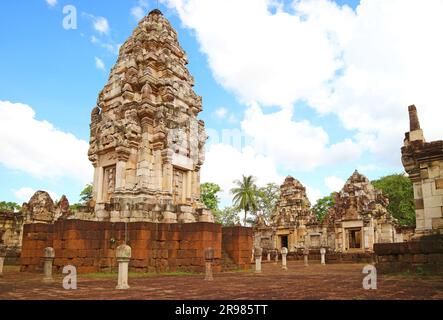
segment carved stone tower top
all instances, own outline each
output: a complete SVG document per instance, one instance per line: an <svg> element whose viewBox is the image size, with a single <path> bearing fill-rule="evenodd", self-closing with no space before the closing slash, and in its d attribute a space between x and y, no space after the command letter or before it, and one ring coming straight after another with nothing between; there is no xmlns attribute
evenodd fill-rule
<svg viewBox="0 0 443 320"><path fill-rule="evenodd" d="M186 54L180 46L176 32L160 11L156 9L140 21L133 33L121 48L117 62L111 71L108 82L100 93L97 103L91 114L91 132L89 158L95 168L93 197L95 202L95 211L98 220L128 221L177 222L212 221L212 215L205 211L200 201L200 169L204 161L206 135L203 122L196 117L202 110L202 99L193 91L194 81L186 66L188 62Z"/></svg>

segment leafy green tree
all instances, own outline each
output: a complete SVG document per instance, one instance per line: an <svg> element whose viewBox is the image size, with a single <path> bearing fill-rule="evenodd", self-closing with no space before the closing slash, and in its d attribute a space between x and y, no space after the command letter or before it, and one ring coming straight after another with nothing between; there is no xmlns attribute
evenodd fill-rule
<svg viewBox="0 0 443 320"><path fill-rule="evenodd" d="M402 226L415 226L415 205L414 200L413 185L409 178L402 174L395 174L383 177L378 180L371 182L375 187L383 192L383 194L389 198L390 203L387 210L392 214L393 217L397 219Z"/></svg>
<svg viewBox="0 0 443 320"><path fill-rule="evenodd" d="M21 206L14 202L7 202L3 201L1 202L0 203L0 211L9 212L16 212L21 210Z"/></svg>
<svg viewBox="0 0 443 320"><path fill-rule="evenodd" d="M312 208L312 210L316 216L319 221L322 222L326 216L328 212L329 209L335 205L334 197L332 193L330 196L327 196L320 199L317 202Z"/></svg>
<svg viewBox="0 0 443 320"><path fill-rule="evenodd" d="M207 208L213 211L218 211L219 207L219 202L220 200L216 194L222 191L219 185L218 185L214 183L204 183L200 185L201 197L202 201L206 206Z"/></svg>
<svg viewBox="0 0 443 320"><path fill-rule="evenodd" d="M87 184L80 194L80 200L82 204L85 204L91 200L92 200L93 196L93 188L92 184Z"/></svg>
<svg viewBox="0 0 443 320"><path fill-rule="evenodd" d="M255 177L251 176L243 176L241 182L239 179L233 182L238 186L230 190L233 195L233 202L236 209L240 211L244 211L244 223L246 226L247 220L247 212L256 212L258 208L257 200L258 196L258 192L257 187L255 183Z"/></svg>
<svg viewBox="0 0 443 320"><path fill-rule="evenodd" d="M227 207L223 209L215 212L214 213L217 222L222 224L224 226L233 226L237 225L240 221L238 214L238 210L234 207Z"/></svg>
<svg viewBox="0 0 443 320"><path fill-rule="evenodd" d="M275 211L280 195L280 188L277 184L273 183L268 183L266 186L258 189L258 197L257 201L258 211L261 211L266 221L269 222L272 215Z"/></svg>

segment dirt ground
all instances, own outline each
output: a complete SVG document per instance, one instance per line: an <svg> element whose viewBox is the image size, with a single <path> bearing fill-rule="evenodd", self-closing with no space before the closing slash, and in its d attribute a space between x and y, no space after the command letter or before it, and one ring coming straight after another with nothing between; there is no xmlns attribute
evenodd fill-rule
<svg viewBox="0 0 443 320"><path fill-rule="evenodd" d="M53 283L47 284L42 282L43 276L39 274L21 273L14 267L6 267L3 276L0 280L0 300L64 300L118 300L122 299L139 300L304 300L328 300L332 299L347 300L401 300L405 299L424 300L443 300L443 276L378 275L377 290L363 290L362 280L366 275L362 273L365 264L341 264L329 265L311 264L308 268L299 262L290 261L286 272L281 269L281 265L264 262L261 275L250 272L235 272L214 274L214 281L204 281L204 275L131 275L129 281L130 289L122 291L115 289L117 278L116 274L100 275L78 275L78 290L64 290L62 284L63 275L57 275Z"/></svg>

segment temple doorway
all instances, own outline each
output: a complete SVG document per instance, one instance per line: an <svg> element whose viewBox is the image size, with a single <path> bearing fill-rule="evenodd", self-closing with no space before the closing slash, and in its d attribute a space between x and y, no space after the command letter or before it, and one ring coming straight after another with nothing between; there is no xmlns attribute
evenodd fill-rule
<svg viewBox="0 0 443 320"><path fill-rule="evenodd" d="M349 244L348 248L351 249L360 249L362 246L362 235L361 228L357 228L355 229L349 229L348 232L348 244Z"/></svg>
<svg viewBox="0 0 443 320"><path fill-rule="evenodd" d="M288 248L288 236L286 235L282 236L280 236L281 244L281 248L286 247L284 248Z"/></svg>

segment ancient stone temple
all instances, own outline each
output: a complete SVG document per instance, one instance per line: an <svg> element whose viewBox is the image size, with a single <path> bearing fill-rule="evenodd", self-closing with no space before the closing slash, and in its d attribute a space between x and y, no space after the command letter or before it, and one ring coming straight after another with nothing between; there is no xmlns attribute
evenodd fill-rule
<svg viewBox="0 0 443 320"><path fill-rule="evenodd" d="M387 210L389 203L388 198L383 195L381 191L375 188L365 176L355 171L340 192L335 194L335 205L330 210L324 222L328 229L328 246L340 252L359 251L372 251L374 243L392 243L398 240L395 228L397 224L396 220L391 215Z"/></svg>
<svg viewBox="0 0 443 320"><path fill-rule="evenodd" d="M254 228L255 246L260 246L266 250L279 250L283 247L289 248L289 252L296 252L303 248L315 249L326 248L331 251L340 253L355 252L372 252L375 243L390 243L403 241L402 235L396 232L397 223L387 210L389 202L382 192L376 189L365 176L355 171L340 192L335 194L335 204L329 211L323 222L319 222L311 209L310 201L307 197L305 187L297 180L291 177L287 177L281 188L281 194L276 211L269 226L262 219L258 219L256 227Z"/></svg>
<svg viewBox="0 0 443 320"><path fill-rule="evenodd" d="M416 233L418 236L436 233L443 233L443 140L431 142L426 142L420 124L416 107L413 105L409 107L410 131L405 134L404 145L401 150L402 152L402 161L406 171L413 183L416 213Z"/></svg>
<svg viewBox="0 0 443 320"><path fill-rule="evenodd" d="M280 188L281 191L275 214L271 218L271 225L267 226L263 223L258 224L256 230L256 245L259 244L267 250L279 249L286 246L290 251L300 246L304 243L304 239L307 232L306 228L307 224L316 222L316 218L310 209L311 205L306 193L306 188L297 180L290 176L288 176Z"/></svg>
<svg viewBox="0 0 443 320"><path fill-rule="evenodd" d="M96 106L92 111L90 128L91 132L89 158L95 169L93 188L93 201L95 205L95 218L100 221L121 221L134 222L138 221L172 223L213 222L213 216L200 201L200 169L204 161L206 135L203 121L198 119L198 115L202 110L202 99L193 91L194 81L186 66L188 62L186 54L180 46L176 32L159 10L153 10L148 16L141 20L137 28L121 48L116 65L112 68L108 82L100 93Z"/></svg>

